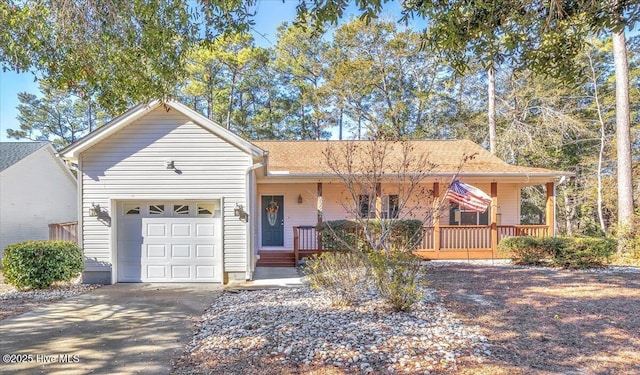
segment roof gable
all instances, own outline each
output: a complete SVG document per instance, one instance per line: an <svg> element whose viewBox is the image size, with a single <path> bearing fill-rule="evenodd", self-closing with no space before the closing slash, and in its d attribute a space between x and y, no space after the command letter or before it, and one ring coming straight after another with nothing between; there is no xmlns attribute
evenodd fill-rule
<svg viewBox="0 0 640 375"><path fill-rule="evenodd" d="M0 142L0 171L2 171L13 165L42 148L49 144L49 142L43 141L37 142Z"/></svg>
<svg viewBox="0 0 640 375"><path fill-rule="evenodd" d="M159 107L164 105L167 110L175 110L185 116L193 122L208 131L240 149L258 159L262 158L264 151L228 130L210 120L184 105L175 101L155 101L148 104L137 106L74 143L60 151L60 155L68 159L77 159L78 155L89 148L98 143Z"/></svg>

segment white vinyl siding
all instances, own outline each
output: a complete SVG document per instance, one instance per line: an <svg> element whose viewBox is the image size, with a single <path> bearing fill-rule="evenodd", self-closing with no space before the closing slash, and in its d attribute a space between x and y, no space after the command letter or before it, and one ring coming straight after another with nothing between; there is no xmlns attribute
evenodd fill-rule
<svg viewBox="0 0 640 375"><path fill-rule="evenodd" d="M64 165L56 159L51 146L44 146L28 156L0 172L0 257L5 247L12 244L29 240L47 240L49 236L49 230L48 225L53 223L72 222L77 220L77 189L76 182L68 170L64 170Z"/></svg>
<svg viewBox="0 0 640 375"><path fill-rule="evenodd" d="M186 197L210 197L223 198L223 235L224 263L226 272L245 272L247 247L246 224L232 214L236 204L246 204L246 170L252 158L246 153L199 126L175 110L167 111L159 107L82 153L80 159L83 175L83 236L85 256L98 262L87 262L88 270L102 270L112 262L110 245L111 241L110 223L88 215L92 204L101 205L112 217L114 209L110 200L142 197L146 199L174 200ZM173 161L175 169L167 169L164 163L169 160Z"/></svg>

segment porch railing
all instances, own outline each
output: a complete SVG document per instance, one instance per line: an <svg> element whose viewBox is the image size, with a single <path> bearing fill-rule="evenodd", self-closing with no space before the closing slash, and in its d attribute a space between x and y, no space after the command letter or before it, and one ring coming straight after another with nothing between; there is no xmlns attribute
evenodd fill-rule
<svg viewBox="0 0 640 375"><path fill-rule="evenodd" d="M460 226L441 225L438 234L435 227L423 227L419 249L414 250L418 253L436 252L437 257L445 259L449 256L453 258L470 258L470 252L475 252L480 256L495 257L498 251L492 247L492 234L491 225ZM315 226L297 226L293 228L294 234L294 255L297 263L300 257L300 252L320 252L324 250ZM545 225L498 225L497 230L498 242L506 237L523 236L545 237L549 235L549 228Z"/></svg>
<svg viewBox="0 0 640 375"><path fill-rule="evenodd" d="M68 222L64 223L57 223L49 224L49 240L55 240L70 241L76 243L78 242L77 233L77 222Z"/></svg>

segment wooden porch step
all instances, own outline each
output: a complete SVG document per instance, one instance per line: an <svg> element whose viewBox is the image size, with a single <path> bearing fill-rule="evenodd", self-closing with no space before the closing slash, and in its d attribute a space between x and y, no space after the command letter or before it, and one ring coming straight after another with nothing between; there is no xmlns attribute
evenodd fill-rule
<svg viewBox="0 0 640 375"><path fill-rule="evenodd" d="M293 251L259 251L260 258L257 262L257 266L274 267L295 267L295 260Z"/></svg>

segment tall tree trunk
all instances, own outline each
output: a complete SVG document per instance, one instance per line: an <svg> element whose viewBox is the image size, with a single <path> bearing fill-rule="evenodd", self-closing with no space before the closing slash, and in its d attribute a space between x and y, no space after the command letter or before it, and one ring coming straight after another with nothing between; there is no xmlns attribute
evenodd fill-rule
<svg viewBox="0 0 640 375"><path fill-rule="evenodd" d="M343 138L343 109L341 106L340 110L339 125L339 140L342 140Z"/></svg>
<svg viewBox="0 0 640 375"><path fill-rule="evenodd" d="M566 188L563 191L564 204L565 218L565 228L567 236L573 236L573 227L574 229L573 220L574 206L569 197L568 190L570 189Z"/></svg>
<svg viewBox="0 0 640 375"><path fill-rule="evenodd" d="M235 93L235 91L236 73L233 73L232 76L231 85L228 98L228 104L226 118L226 129L230 129L231 118L231 114L233 109L233 97Z"/></svg>
<svg viewBox="0 0 640 375"><path fill-rule="evenodd" d="M488 108L489 130L489 147L491 155L496 153L496 125L495 96L495 72L493 63L488 70Z"/></svg>
<svg viewBox="0 0 640 375"><path fill-rule="evenodd" d="M630 132L629 76L624 27L618 31L613 31L613 51L615 68L616 90L616 126L617 148L617 160L618 164L617 168L618 196L618 225L621 230L618 237L620 238L634 229L629 227L632 223L633 210L632 160Z"/></svg>
<svg viewBox="0 0 640 375"><path fill-rule="evenodd" d="M602 111L599 98L598 85L596 74L591 56L590 54L586 54L589 60L589 65L591 72L591 78L593 86L594 96L600 128L600 147L598 155L597 178L597 210L600 227L602 234L606 234L606 226L603 213L603 199L602 176L602 167L606 141L606 130L604 121L602 115Z"/></svg>

